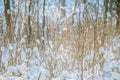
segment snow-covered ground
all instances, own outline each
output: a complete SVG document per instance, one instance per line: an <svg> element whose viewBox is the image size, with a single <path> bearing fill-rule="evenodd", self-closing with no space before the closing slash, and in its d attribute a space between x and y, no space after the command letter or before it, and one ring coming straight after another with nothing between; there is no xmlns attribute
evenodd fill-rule
<svg viewBox="0 0 120 80"><path fill-rule="evenodd" d="M80 77L81 71L77 69L76 63L77 64L79 63L75 62L74 63L75 63L74 65L72 61L71 59L69 50L64 50L64 49L61 45L60 50L62 49L63 50L61 54L59 50L58 50L57 54L52 47L48 49L43 55L36 46L33 48L27 48L23 46L22 47L19 45L15 43L16 44L8 44L8 46L6 48L2 46L1 45L2 57L2 67L3 65L5 69L4 70L0 69L0 80L81 80ZM100 64L97 64L93 67L95 67L95 72L94 79L97 80L120 80L120 61L119 57L120 53L120 39L119 37L115 37L111 39L111 44L106 44L105 47L100 48L99 51L104 55L103 57L98 63L102 62L104 59L104 62L102 70L100 70ZM90 70L84 71L83 70L84 80L91 80L91 78L93 75L94 74L90 74L91 70L92 69L88 69ZM14 65L10 66L10 64L9 64L12 60ZM85 58L90 58L86 56ZM12 59L9 57L12 56ZM74 69L71 68L74 66ZM52 46L52 41L51 44ZM37 40L36 42L38 42ZM90 56L89 54L88 56Z"/></svg>

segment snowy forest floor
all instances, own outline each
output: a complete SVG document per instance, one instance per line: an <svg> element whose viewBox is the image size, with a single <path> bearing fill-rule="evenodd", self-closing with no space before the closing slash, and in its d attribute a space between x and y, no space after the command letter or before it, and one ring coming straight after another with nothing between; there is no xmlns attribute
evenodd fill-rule
<svg viewBox="0 0 120 80"><path fill-rule="evenodd" d="M19 45L22 44L24 41L22 38L21 42L12 44L8 44L7 47L1 47L2 55L2 60L1 58L2 64L1 66L4 66L4 70L2 69L0 69L0 80L81 80L81 78L80 76L82 72L79 68L78 66L80 63L75 59L73 54L71 53L71 49L68 45L65 49L63 45L60 46L58 51L55 51L53 45L51 41L50 45L51 43L51 47L47 49L44 53L41 53L38 46L34 46L33 48L26 48L26 46L24 45ZM94 65L95 71L94 79L97 80L119 80L120 78L120 58L119 60L120 52L120 36L115 36L117 37L110 37L110 39L108 39L112 41L107 42L104 47L99 48L99 52L104 55L102 56L103 57L99 60L96 59L97 63ZM83 76L84 80L91 80L93 75L91 72L93 68L87 67L89 63L86 63L86 62L91 60L92 59L93 52L91 52L92 54L89 54L84 57L83 62L84 62L83 67L84 67ZM36 41L37 44L39 44L39 41ZM101 66L102 64L102 68Z"/></svg>

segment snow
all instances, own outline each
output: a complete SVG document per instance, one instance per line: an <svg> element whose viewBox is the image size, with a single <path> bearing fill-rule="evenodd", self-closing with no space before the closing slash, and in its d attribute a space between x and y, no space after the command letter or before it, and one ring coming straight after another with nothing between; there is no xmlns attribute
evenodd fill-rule
<svg viewBox="0 0 120 80"><path fill-rule="evenodd" d="M40 44L40 40L38 39L36 40L37 44Z"/></svg>
<svg viewBox="0 0 120 80"><path fill-rule="evenodd" d="M8 48L9 50L13 50L13 46L10 44L8 44Z"/></svg>
<svg viewBox="0 0 120 80"><path fill-rule="evenodd" d="M7 48L1 46L2 56L2 61L3 65L6 69L6 70L1 72L4 74L0 74L0 80L38 80L36 79L43 80L80 80L80 76L82 72L79 70L78 69L78 64L80 64L76 61L74 61L74 65L70 63L72 63L72 53L70 53L71 49L70 47L66 48L62 45L61 44L57 52L55 52L54 50L54 46L51 40L49 43L51 47L43 54L40 54L43 52L40 52L38 47L36 46L35 46L32 48L25 48L25 46L21 48L20 45L17 50L16 47L17 44L8 44ZM102 60L98 62L100 62L103 60L105 60L103 68L103 71L100 71L100 67L101 68L99 64L97 64L94 66L95 70L95 75L91 74L92 68L86 71L83 71L84 75L84 80L88 80L92 78L94 75L95 80L103 80L103 75L105 80L115 80L113 79L119 80L120 78L120 62L119 60L115 60L116 55L115 54L112 50L111 46L107 46L107 44L105 47L101 47L99 50L101 54L102 53L104 55ZM10 57L11 55L9 54L13 53L12 55L14 58L16 54L16 51L20 53L20 56L18 56L18 62L16 65L10 66L9 67L8 63L11 58ZM113 46L116 51L120 48L120 40L117 38L116 38L112 40L114 46ZM84 60L84 64L86 61L92 60L93 55L94 51L92 49L90 53L90 54L87 55ZM87 63L83 65L85 66L89 65ZM20 41L20 43L23 43L25 41ZM39 41L36 42L39 43ZM57 53L57 55L55 54ZM75 68L72 68L73 67Z"/></svg>
<svg viewBox="0 0 120 80"><path fill-rule="evenodd" d="M119 74L115 72L111 72L112 78L114 80L119 80L120 78L120 74Z"/></svg>
<svg viewBox="0 0 120 80"><path fill-rule="evenodd" d="M13 77L8 77L7 79L7 77L2 80L25 80L23 78L19 77L15 77L17 76Z"/></svg>
<svg viewBox="0 0 120 80"><path fill-rule="evenodd" d="M2 51L2 59L1 60L4 65L4 67L7 67L8 66L8 62L10 59L9 55L10 57L9 50L5 49Z"/></svg>

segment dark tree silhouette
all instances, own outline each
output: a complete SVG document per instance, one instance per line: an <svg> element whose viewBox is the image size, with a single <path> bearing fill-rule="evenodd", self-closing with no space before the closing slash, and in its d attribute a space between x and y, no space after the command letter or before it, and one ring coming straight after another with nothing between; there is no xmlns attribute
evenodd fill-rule
<svg viewBox="0 0 120 80"><path fill-rule="evenodd" d="M10 42L14 41L13 40L13 29L11 24L11 20L10 7L10 0L4 0L5 13L5 16L7 27L8 38L10 39Z"/></svg>
<svg viewBox="0 0 120 80"><path fill-rule="evenodd" d="M116 5L117 3L117 12L116 10L117 14L117 25L116 29L120 29L120 0L117 0Z"/></svg>
<svg viewBox="0 0 120 80"><path fill-rule="evenodd" d="M45 6L46 0L44 0L43 5L43 21L42 26L43 34L42 32L43 37L42 35L43 39L42 41L43 43L43 48L45 48L45 41L46 37L45 28Z"/></svg>
<svg viewBox="0 0 120 80"><path fill-rule="evenodd" d="M28 36L28 43L30 43L31 37L32 28L31 27L31 19L30 21L31 17L30 14L32 2L32 0L30 0L29 9L28 22L29 29L28 33L29 31Z"/></svg>

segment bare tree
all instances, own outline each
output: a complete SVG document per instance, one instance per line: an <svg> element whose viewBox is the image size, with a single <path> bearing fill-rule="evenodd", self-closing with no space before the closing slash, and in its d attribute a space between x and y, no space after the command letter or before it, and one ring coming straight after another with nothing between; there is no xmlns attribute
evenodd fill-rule
<svg viewBox="0 0 120 80"><path fill-rule="evenodd" d="M4 0L5 13L5 16L7 27L8 39L9 37L11 43L13 40L13 30L12 32L13 29L11 23L11 19L10 6L10 0Z"/></svg>
<svg viewBox="0 0 120 80"><path fill-rule="evenodd" d="M45 43L46 36L46 32L45 28L46 30L45 23L45 6L46 0L44 0L43 5L43 19L42 28L43 32L42 30L43 34L42 32L43 37L42 35L43 39L43 42L42 40L43 46L44 49L46 44Z"/></svg>
<svg viewBox="0 0 120 80"><path fill-rule="evenodd" d="M72 18L72 24L74 24L74 16L76 13L76 9L78 0L75 0L74 11L73 9Z"/></svg>
<svg viewBox="0 0 120 80"><path fill-rule="evenodd" d="M102 44L103 46L104 42L106 36L105 31L107 24L107 16L108 8L108 4L109 0L104 0L104 10L105 8L104 15L104 22L103 33Z"/></svg>
<svg viewBox="0 0 120 80"><path fill-rule="evenodd" d="M64 17L65 17L65 0L61 0L60 4L61 3L60 7L61 5L61 16Z"/></svg>
<svg viewBox="0 0 120 80"><path fill-rule="evenodd" d="M117 25L116 29L120 29L120 0L117 0L116 4L117 2L117 12L116 10L117 14Z"/></svg>
<svg viewBox="0 0 120 80"><path fill-rule="evenodd" d="M15 10L15 0L12 0L12 10L13 8L12 13L12 19L14 23Z"/></svg>
<svg viewBox="0 0 120 80"><path fill-rule="evenodd" d="M65 1L67 0L60 0L60 26L59 27L61 31L62 32L62 30L65 26L65 17L66 11L64 10L66 10L65 6L66 8ZM62 34L63 34L64 33L62 33ZM61 35L61 34L60 33L60 35Z"/></svg>
<svg viewBox="0 0 120 80"><path fill-rule="evenodd" d="M39 0L37 0L37 36L38 40L40 37L39 34L40 36L39 31L40 30L39 23Z"/></svg>
<svg viewBox="0 0 120 80"><path fill-rule="evenodd" d="M93 66L92 72L93 76L93 80L94 80L95 71L94 73L95 70L94 67L96 63L94 62L96 62L97 52L97 30L98 20L99 8L99 0L97 0L95 8L95 11L96 15L95 19L96 23L95 21L93 28L94 26L94 49L93 62L92 66ZM97 5L98 5L98 6L97 7Z"/></svg>
<svg viewBox="0 0 120 80"><path fill-rule="evenodd" d="M30 43L31 37L32 28L31 27L31 10L32 0L30 0L29 9L28 22L29 29L28 33L29 31L28 36L28 43Z"/></svg>
<svg viewBox="0 0 120 80"><path fill-rule="evenodd" d="M104 22L105 26L103 27L106 27L106 22L108 9L108 4L109 0L104 0L105 13L104 14Z"/></svg>

